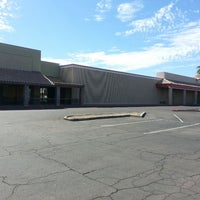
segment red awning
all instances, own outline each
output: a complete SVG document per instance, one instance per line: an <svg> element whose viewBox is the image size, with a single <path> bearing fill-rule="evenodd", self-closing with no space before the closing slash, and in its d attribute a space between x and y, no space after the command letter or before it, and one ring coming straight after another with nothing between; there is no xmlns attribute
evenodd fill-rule
<svg viewBox="0 0 200 200"><path fill-rule="evenodd" d="M199 91L200 91L200 86L196 85L191 85L178 83L172 82L165 80L161 83L157 83L156 86L158 88L170 88L184 90Z"/></svg>

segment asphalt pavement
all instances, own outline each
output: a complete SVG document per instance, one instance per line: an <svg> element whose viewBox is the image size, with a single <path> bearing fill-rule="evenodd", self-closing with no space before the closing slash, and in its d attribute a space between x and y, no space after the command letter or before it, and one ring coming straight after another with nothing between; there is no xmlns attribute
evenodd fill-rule
<svg viewBox="0 0 200 200"><path fill-rule="evenodd" d="M200 200L200 116L199 107L191 107L142 107L88 108L71 108L51 110L18 110L0 111L0 200L194 200ZM145 117L126 117L80 121L70 121L64 120L64 116L70 115L101 114L116 113L139 112L146 112Z"/></svg>

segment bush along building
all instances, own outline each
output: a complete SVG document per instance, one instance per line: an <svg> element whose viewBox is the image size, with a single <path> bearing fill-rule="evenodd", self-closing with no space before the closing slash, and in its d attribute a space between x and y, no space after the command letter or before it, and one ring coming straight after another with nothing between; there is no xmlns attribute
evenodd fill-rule
<svg viewBox="0 0 200 200"><path fill-rule="evenodd" d="M41 61L41 51L27 48L0 43L0 107L9 106L23 106L27 107L48 106L123 106L150 105L200 105L200 80L193 78L164 72L158 73L156 77L151 77L102 69L73 64L62 66L56 63Z"/></svg>

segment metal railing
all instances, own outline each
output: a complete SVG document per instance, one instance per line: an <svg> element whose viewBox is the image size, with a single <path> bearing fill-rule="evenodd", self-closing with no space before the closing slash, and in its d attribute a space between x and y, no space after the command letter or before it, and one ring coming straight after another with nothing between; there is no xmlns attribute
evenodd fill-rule
<svg viewBox="0 0 200 200"><path fill-rule="evenodd" d="M56 105L56 98L30 98L28 104L29 105ZM24 105L24 99L22 98L12 98L2 97L4 98L0 98L0 105ZM61 98L60 101L60 105L78 105L80 104L80 100L77 98Z"/></svg>
<svg viewBox="0 0 200 200"><path fill-rule="evenodd" d="M30 98L29 104L32 105L55 105L56 103L56 98ZM61 98L60 100L60 104L63 105L79 105L80 101L78 98Z"/></svg>

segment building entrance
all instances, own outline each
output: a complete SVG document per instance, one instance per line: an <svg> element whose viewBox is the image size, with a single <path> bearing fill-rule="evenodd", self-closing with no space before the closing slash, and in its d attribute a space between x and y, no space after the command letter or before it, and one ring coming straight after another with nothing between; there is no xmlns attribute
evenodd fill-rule
<svg viewBox="0 0 200 200"><path fill-rule="evenodd" d="M18 85L2 84L4 85L0 85L0 105L23 105L23 98L24 90L23 85Z"/></svg>

